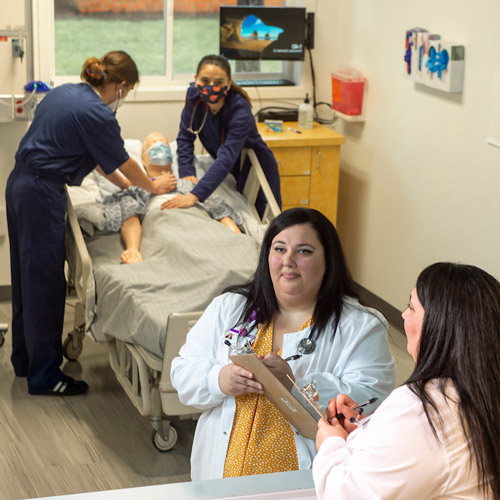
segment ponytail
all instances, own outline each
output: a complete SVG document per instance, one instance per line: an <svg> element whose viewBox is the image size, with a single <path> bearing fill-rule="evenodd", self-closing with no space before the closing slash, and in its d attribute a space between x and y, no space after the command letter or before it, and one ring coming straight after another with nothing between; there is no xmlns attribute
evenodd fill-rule
<svg viewBox="0 0 500 500"><path fill-rule="evenodd" d="M251 100L250 98L246 91L240 86L233 82L232 81L230 90L231 90L234 92L241 94L248 102L251 108L252 106Z"/></svg>
<svg viewBox="0 0 500 500"><path fill-rule="evenodd" d="M82 81L87 83L94 87L98 87L104 84L105 74L105 68L101 61L95 57L89 57L84 63L82 68L81 77Z"/></svg>
<svg viewBox="0 0 500 500"><path fill-rule="evenodd" d="M139 80L139 73L136 65L132 58L125 52L121 51L111 51L106 54L100 59L93 57L87 58L82 67L81 80L87 83L94 87L100 87L107 83L120 83L125 81L127 85L133 87Z"/></svg>

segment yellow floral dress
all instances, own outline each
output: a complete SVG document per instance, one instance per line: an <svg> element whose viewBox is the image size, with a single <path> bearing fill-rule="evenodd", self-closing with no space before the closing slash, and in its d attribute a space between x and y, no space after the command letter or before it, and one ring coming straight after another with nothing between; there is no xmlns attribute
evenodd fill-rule
<svg viewBox="0 0 500 500"><path fill-rule="evenodd" d="M225 462L223 477L231 477L287 471L298 470L298 460L293 431L288 422L283 416L264 395L254 394L244 394L235 397L236 403L236 410ZM272 352L273 330L273 320L271 323L262 325L258 330L253 347L254 352L258 355L264 356ZM311 318L298 330L300 331L311 325ZM282 355L280 350L277 355Z"/></svg>

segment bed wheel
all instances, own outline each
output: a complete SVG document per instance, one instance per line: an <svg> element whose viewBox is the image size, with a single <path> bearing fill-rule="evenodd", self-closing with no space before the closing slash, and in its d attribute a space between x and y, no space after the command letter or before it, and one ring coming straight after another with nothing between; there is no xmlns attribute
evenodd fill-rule
<svg viewBox="0 0 500 500"><path fill-rule="evenodd" d="M71 361L78 359L82 352L83 348L83 342L74 342L73 335L69 334L68 333L68 337L64 340L63 345L63 354L65 358Z"/></svg>
<svg viewBox="0 0 500 500"><path fill-rule="evenodd" d="M178 438L178 433L174 427L170 426L169 430L168 439L166 440L162 437L158 431L153 431L152 440L154 445L156 449L162 452L168 451L172 449L176 443Z"/></svg>
<svg viewBox="0 0 500 500"><path fill-rule="evenodd" d="M0 347L4 345L5 341L5 333L4 331L0 331Z"/></svg>

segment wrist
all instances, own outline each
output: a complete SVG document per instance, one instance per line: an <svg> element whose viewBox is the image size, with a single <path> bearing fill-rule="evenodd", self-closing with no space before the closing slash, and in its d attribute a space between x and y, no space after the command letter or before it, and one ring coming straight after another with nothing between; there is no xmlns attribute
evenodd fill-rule
<svg viewBox="0 0 500 500"><path fill-rule="evenodd" d="M157 195L162 194L161 188L160 187L156 182L157 177L152 179L150 179L152 187L150 190L154 195Z"/></svg>

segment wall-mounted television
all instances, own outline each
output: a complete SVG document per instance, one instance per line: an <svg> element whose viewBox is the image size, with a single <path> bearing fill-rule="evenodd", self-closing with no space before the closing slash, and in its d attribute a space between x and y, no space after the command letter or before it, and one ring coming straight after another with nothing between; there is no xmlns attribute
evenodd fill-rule
<svg viewBox="0 0 500 500"><path fill-rule="evenodd" d="M220 6L220 53L229 59L240 60L304 60L304 54L306 39L306 9L293 7L276 7L250 6L226 7Z"/></svg>

